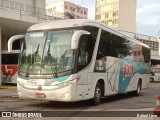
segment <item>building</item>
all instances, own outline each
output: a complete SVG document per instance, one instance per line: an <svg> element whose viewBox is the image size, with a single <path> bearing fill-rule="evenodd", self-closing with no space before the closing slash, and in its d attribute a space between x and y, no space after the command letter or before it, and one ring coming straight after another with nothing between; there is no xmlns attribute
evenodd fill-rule
<svg viewBox="0 0 160 120"><path fill-rule="evenodd" d="M50 20L54 20L55 18L48 16L46 16L45 1L46 0L0 0L0 52L2 53L2 51L7 51L7 43L9 38L14 35L20 34L24 34L29 26L33 25L33 24ZM18 44L16 40L16 47L15 49L18 50L20 49L20 40ZM1 79L1 71L2 73L1 67L0 68L0 77ZM0 86L1 84L2 80L0 79ZM0 58L0 67L1 66L1 60ZM0 53L0 57L1 58L3 57L1 55ZM11 71L9 68L8 71ZM14 45L13 48L14 49Z"/></svg>
<svg viewBox="0 0 160 120"><path fill-rule="evenodd" d="M136 0L96 0L96 20L97 20L115 29L120 30L132 32L136 32Z"/></svg>
<svg viewBox="0 0 160 120"><path fill-rule="evenodd" d="M64 1L63 2L59 2L47 5L46 8L47 11L46 12L47 15L61 18L62 19L87 19L88 15L88 9L84 7L80 6L70 2Z"/></svg>

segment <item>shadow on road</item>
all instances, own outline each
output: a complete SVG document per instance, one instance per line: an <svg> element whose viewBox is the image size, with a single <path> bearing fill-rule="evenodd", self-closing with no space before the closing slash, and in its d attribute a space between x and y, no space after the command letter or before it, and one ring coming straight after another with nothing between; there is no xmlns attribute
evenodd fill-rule
<svg viewBox="0 0 160 120"><path fill-rule="evenodd" d="M73 110L73 109L77 110L86 109L90 107L92 107L88 100L84 100L86 101L70 102L44 102L42 101L31 104L28 105L31 106L42 108L44 107L45 108L52 110L52 109L57 110ZM102 100L101 106L103 104L110 103L121 100L135 97L135 96L128 94L117 94L119 95L114 95L106 97L105 96ZM143 97L143 94L142 95Z"/></svg>

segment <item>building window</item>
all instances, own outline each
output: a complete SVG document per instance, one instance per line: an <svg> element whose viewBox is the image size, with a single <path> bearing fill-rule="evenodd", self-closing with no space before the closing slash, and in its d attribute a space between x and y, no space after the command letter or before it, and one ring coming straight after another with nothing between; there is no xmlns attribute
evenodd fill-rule
<svg viewBox="0 0 160 120"><path fill-rule="evenodd" d="M118 19L114 19L113 22L113 24L118 24Z"/></svg>
<svg viewBox="0 0 160 120"><path fill-rule="evenodd" d="M73 8L72 11L75 12L75 8Z"/></svg>
<svg viewBox="0 0 160 120"><path fill-rule="evenodd" d="M72 7L68 8L72 11Z"/></svg>
<svg viewBox="0 0 160 120"><path fill-rule="evenodd" d="M118 11L116 11L112 13L112 17L117 17L118 15Z"/></svg>
<svg viewBox="0 0 160 120"><path fill-rule="evenodd" d="M87 13L88 12L84 11L84 15L87 15Z"/></svg>
<svg viewBox="0 0 160 120"><path fill-rule="evenodd" d="M101 15L96 15L96 20L97 20L101 19Z"/></svg>
<svg viewBox="0 0 160 120"><path fill-rule="evenodd" d="M68 9L68 6L65 6L65 9Z"/></svg>
<svg viewBox="0 0 160 120"><path fill-rule="evenodd" d="M77 12L79 13L80 12L80 8L77 8Z"/></svg>
<svg viewBox="0 0 160 120"><path fill-rule="evenodd" d="M105 13L105 18L108 18L109 17L109 13Z"/></svg>
<svg viewBox="0 0 160 120"><path fill-rule="evenodd" d="M100 12L101 11L101 7L99 7L95 9L97 10L95 11Z"/></svg>

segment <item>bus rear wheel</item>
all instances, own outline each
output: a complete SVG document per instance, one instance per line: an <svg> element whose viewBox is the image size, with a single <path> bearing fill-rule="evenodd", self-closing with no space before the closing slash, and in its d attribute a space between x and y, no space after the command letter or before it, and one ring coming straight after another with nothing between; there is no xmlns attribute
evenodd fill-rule
<svg viewBox="0 0 160 120"><path fill-rule="evenodd" d="M96 85L94 94L94 98L90 99L90 101L91 105L99 105L101 103L102 93L102 87L100 83L98 82Z"/></svg>
<svg viewBox="0 0 160 120"><path fill-rule="evenodd" d="M154 78L150 78L150 82L154 82Z"/></svg>
<svg viewBox="0 0 160 120"><path fill-rule="evenodd" d="M138 82L136 91L133 91L132 94L136 96L139 96L141 92L141 81L139 80Z"/></svg>

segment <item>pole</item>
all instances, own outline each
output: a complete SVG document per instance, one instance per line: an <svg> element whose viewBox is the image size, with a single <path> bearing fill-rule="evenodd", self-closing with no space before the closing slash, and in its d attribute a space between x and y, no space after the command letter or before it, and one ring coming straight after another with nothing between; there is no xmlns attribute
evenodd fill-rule
<svg viewBox="0 0 160 120"><path fill-rule="evenodd" d="M2 74L1 67L1 62L2 56L0 53L0 80L0 85L2 85L2 77L1 72ZM2 34L1 25L0 27L0 52L1 53L2 50L1 49L2 38Z"/></svg>

